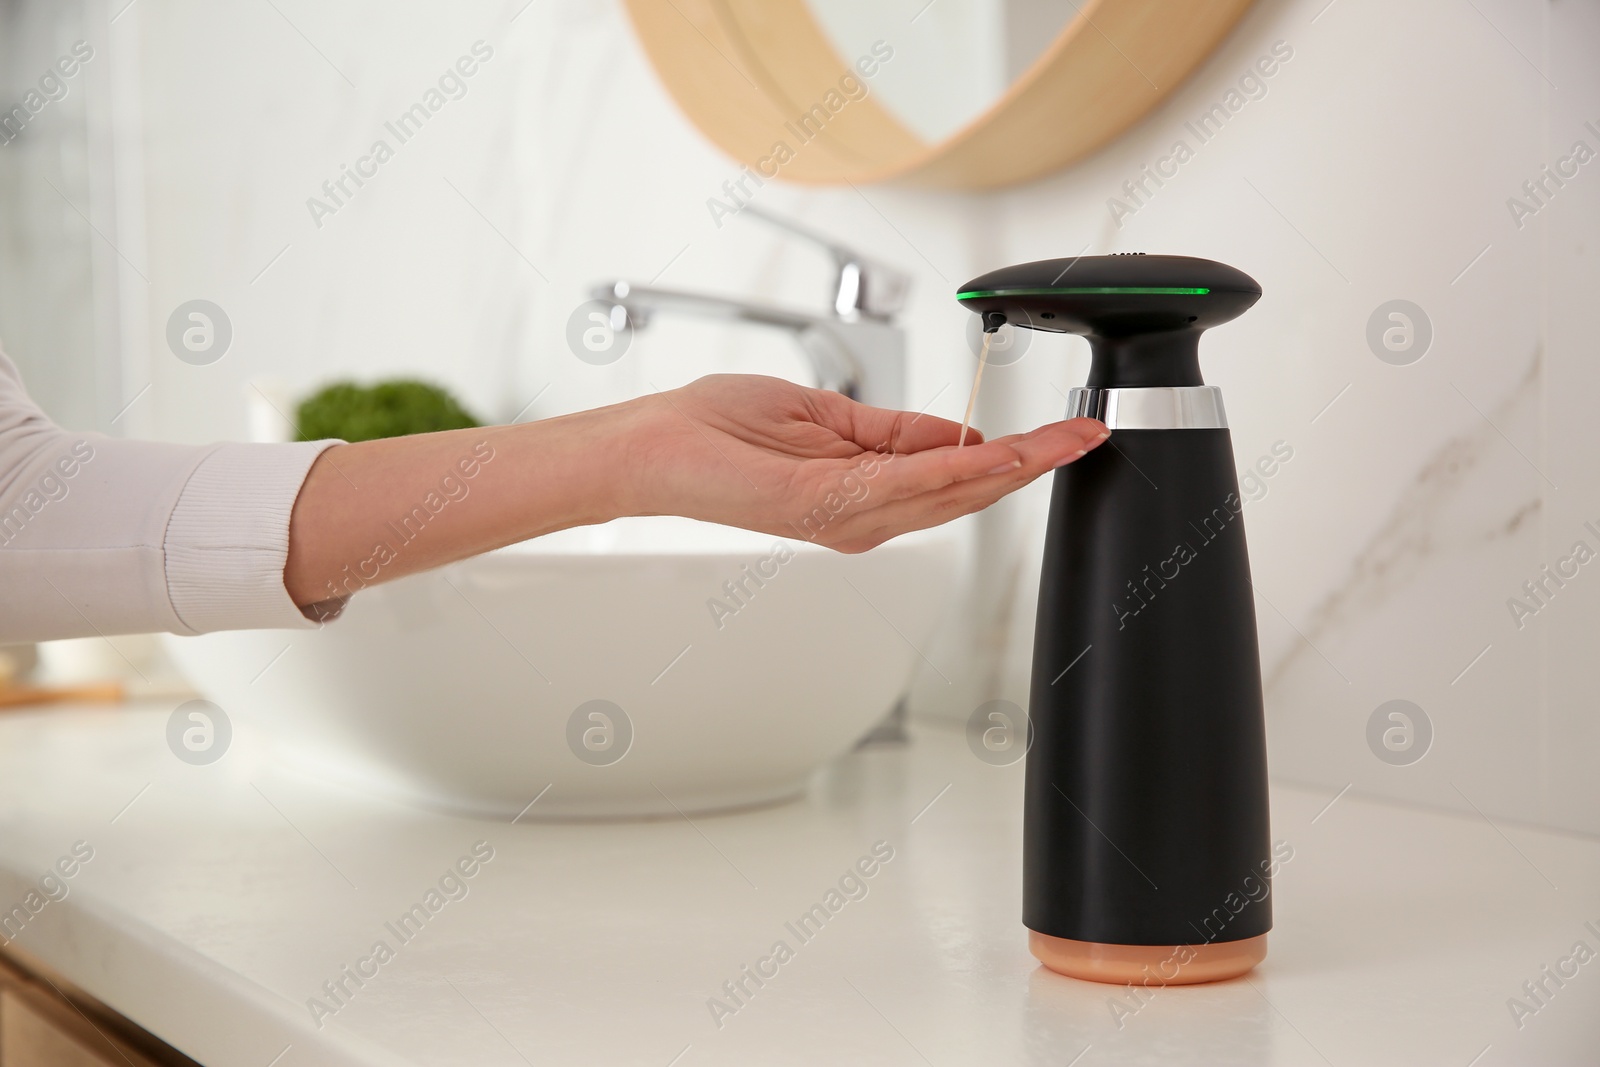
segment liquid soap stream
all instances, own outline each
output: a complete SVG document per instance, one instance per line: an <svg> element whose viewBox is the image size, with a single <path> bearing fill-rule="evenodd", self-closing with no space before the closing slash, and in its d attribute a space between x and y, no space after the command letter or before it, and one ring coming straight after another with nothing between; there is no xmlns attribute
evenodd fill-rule
<svg viewBox="0 0 1600 1067"><path fill-rule="evenodd" d="M963 420L957 448L963 447L967 436L987 359L987 354L994 336L994 332L984 332L980 360L972 386Z"/></svg>

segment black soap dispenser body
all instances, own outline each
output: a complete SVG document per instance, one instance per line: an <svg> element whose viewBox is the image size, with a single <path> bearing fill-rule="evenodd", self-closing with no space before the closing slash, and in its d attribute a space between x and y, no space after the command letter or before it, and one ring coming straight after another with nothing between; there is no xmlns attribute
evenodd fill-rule
<svg viewBox="0 0 1600 1067"><path fill-rule="evenodd" d="M1244 273L1213 261L1173 256L1126 255L1055 260L1009 267L974 279L958 295L992 330L1000 324L1085 335L1094 353L1088 383L1070 393L1068 416L1098 417L1113 431L1108 443L1056 472L1041 577L1029 712L1033 737L1027 756L1024 822L1024 918L1033 954L1054 971L1095 981L1177 984L1235 977L1262 960L1271 923L1270 878L1276 867L1269 838L1264 721L1253 596L1233 451L1219 391L1201 381L1197 344L1202 330L1240 315L1260 297L1260 287Z"/></svg>

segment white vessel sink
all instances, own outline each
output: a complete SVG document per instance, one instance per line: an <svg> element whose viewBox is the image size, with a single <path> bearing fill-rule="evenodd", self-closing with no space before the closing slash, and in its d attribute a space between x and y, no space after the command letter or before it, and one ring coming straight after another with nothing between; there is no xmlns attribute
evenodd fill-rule
<svg viewBox="0 0 1600 1067"><path fill-rule="evenodd" d="M944 603L956 552L947 532L932 531L900 538L864 555L844 556L816 546L688 520L636 518L559 533L359 593L340 619L315 632L241 631L167 640L170 651L191 682L230 717L269 730L289 757L317 771L430 806L499 818L606 817L675 814L767 803L797 796L818 766L846 751L900 701ZM726 583L742 581L746 592L731 598Z"/></svg>

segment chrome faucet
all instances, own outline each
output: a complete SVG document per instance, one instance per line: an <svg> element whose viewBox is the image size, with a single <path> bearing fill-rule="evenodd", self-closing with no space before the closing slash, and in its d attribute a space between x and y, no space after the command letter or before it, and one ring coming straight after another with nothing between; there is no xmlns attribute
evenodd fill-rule
<svg viewBox="0 0 1600 1067"><path fill-rule="evenodd" d="M613 281L595 286L591 296L612 305L610 318L614 325L644 329L655 313L676 313L770 326L791 333L814 370L818 387L833 390L871 405L903 409L906 402L905 335L892 317L904 307L911 279L905 273L872 260L825 235L748 205L742 211L828 251L835 266L832 306L828 312L818 315L733 298Z"/></svg>

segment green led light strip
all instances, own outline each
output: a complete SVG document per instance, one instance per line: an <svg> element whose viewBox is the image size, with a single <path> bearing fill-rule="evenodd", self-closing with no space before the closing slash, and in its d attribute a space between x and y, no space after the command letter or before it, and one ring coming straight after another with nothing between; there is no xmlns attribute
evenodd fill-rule
<svg viewBox="0 0 1600 1067"><path fill-rule="evenodd" d="M1078 288L1040 288L973 291L958 293L957 298L962 300L979 298L1015 296L1125 294L1140 295L1206 295L1211 291L1206 288L1157 287L1082 287Z"/></svg>

